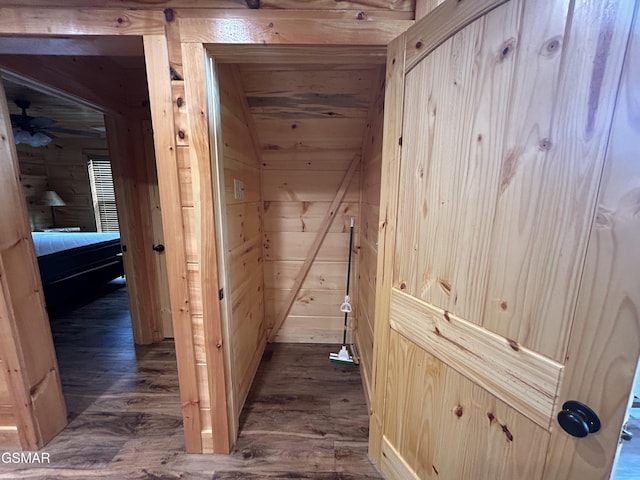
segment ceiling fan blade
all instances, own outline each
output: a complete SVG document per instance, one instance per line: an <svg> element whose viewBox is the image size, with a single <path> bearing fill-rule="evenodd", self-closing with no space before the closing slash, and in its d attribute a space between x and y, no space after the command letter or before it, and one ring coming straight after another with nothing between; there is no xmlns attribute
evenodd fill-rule
<svg viewBox="0 0 640 480"><path fill-rule="evenodd" d="M99 138L101 137L100 133L94 132L83 131L58 127L47 127L44 129L46 133L47 132L65 133L66 134L82 136L92 138Z"/></svg>
<svg viewBox="0 0 640 480"><path fill-rule="evenodd" d="M45 117L28 117L30 118L29 122L29 126L36 129L47 128L51 126L55 123L55 120Z"/></svg>

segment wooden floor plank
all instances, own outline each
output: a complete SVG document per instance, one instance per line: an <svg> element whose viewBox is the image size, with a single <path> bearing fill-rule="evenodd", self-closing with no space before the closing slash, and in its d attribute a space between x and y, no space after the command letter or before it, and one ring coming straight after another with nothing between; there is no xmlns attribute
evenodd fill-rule
<svg viewBox="0 0 640 480"><path fill-rule="evenodd" d="M141 347L133 346L125 285L111 285L98 297L50 315L65 397L69 412L69 426L45 448L51 459L49 464L23 465L0 464L0 479L157 479L199 480L204 479L313 479L357 480L381 478L367 457L368 416L358 367L330 364L327 353L337 350L337 345L309 344L272 344L266 351L241 417L239 440L231 455L185 455L175 353L172 341Z"/></svg>

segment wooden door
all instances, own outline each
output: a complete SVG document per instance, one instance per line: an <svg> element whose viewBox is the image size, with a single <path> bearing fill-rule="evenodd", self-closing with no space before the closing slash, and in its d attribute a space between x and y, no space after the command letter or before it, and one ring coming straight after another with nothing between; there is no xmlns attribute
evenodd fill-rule
<svg viewBox="0 0 640 480"><path fill-rule="evenodd" d="M489 479L527 479L608 478L640 348L640 286L636 248L640 227L637 212L640 187L640 166L631 152L640 139L637 85L637 28L631 36L635 4L625 0L593 2L511 0L463 2L448 0L389 45L377 292L375 354L370 453L388 478ZM566 400L576 400L591 406L602 420L602 429L583 438L571 437L560 428L555 418Z"/></svg>

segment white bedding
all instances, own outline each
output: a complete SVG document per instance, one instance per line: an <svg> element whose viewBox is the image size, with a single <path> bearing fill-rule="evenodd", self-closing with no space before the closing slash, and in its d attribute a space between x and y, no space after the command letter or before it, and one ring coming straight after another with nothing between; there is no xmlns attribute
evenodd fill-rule
<svg viewBox="0 0 640 480"><path fill-rule="evenodd" d="M32 232L33 241L35 246L36 256L40 257L49 254L110 240L119 239L119 233L85 232L74 232L70 233L56 232Z"/></svg>

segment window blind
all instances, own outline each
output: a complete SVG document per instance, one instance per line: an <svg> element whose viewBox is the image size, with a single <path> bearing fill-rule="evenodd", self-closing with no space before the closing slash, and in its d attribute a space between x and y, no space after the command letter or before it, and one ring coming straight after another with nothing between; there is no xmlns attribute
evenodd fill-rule
<svg viewBox="0 0 640 480"><path fill-rule="evenodd" d="M118 232L119 228L112 174L110 160L107 158L101 158L89 157L88 166L97 230L101 232Z"/></svg>

